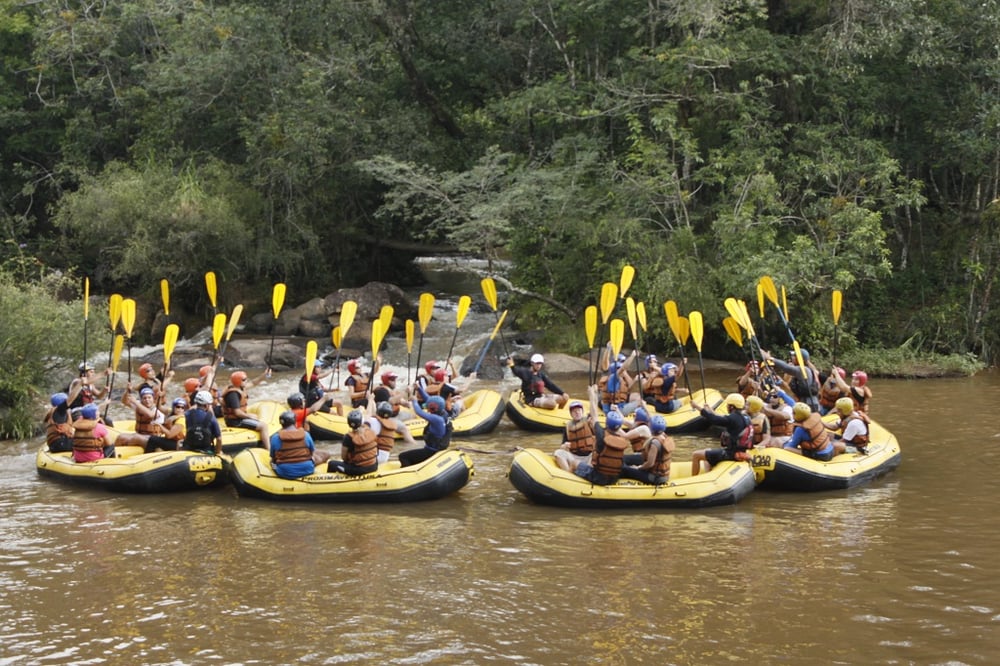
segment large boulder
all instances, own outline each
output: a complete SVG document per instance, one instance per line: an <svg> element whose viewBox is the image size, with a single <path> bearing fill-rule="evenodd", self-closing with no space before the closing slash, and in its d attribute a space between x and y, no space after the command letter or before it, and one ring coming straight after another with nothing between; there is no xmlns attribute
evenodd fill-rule
<svg viewBox="0 0 1000 666"><path fill-rule="evenodd" d="M407 298L402 289L395 285L382 282L371 282L361 287L341 289L328 295L323 302L327 319L332 327L340 325L340 317L344 303L350 300L357 304L356 322L368 323L380 316L383 305L392 305L394 312L389 331L401 330L406 319L414 319L416 314L414 306ZM362 326L359 328L370 328L369 326ZM354 332L353 325L351 331L352 336Z"/></svg>

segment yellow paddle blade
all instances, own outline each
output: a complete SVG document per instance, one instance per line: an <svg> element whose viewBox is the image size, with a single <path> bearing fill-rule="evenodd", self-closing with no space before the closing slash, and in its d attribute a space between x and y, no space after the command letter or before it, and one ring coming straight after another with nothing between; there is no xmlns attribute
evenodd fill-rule
<svg viewBox="0 0 1000 666"><path fill-rule="evenodd" d="M784 316L787 321L789 315L788 308L787 295L786 290L784 286L781 287L781 292L783 307L782 306Z"/></svg>
<svg viewBox="0 0 1000 666"><path fill-rule="evenodd" d="M112 359L111 363L113 372L117 372L118 367L124 342L124 336L120 334L115 336L114 342L113 344Z"/></svg>
<svg viewBox="0 0 1000 666"><path fill-rule="evenodd" d="M703 317L701 311L691 311L688 317L691 335L695 344L697 351L701 353L704 328L703 330Z"/></svg>
<svg viewBox="0 0 1000 666"><path fill-rule="evenodd" d="M85 277L84 282L84 296L83 300L84 320L87 321L89 317L89 296L90 288L89 277Z"/></svg>
<svg viewBox="0 0 1000 666"><path fill-rule="evenodd" d="M762 321L765 317L765 299L763 285L758 281L756 292L757 290L757 299L759 311L759 315Z"/></svg>
<svg viewBox="0 0 1000 666"><path fill-rule="evenodd" d="M635 268L627 264L622 269L619 284L620 282L620 293L622 298L624 298L633 281L635 274Z"/></svg>
<svg viewBox="0 0 1000 666"><path fill-rule="evenodd" d="M646 311L644 302L639 301L636 306L636 312L640 328L645 332L647 329L647 324Z"/></svg>
<svg viewBox="0 0 1000 666"><path fill-rule="evenodd" d="M585 308L585 331L589 349L593 349L597 328L597 307L592 305Z"/></svg>
<svg viewBox="0 0 1000 666"><path fill-rule="evenodd" d="M739 299L738 304L741 316L740 322L751 337L755 337L755 331L750 317L748 313L748 309L745 301Z"/></svg>
<svg viewBox="0 0 1000 666"><path fill-rule="evenodd" d="M832 294L832 307L833 319L835 326L838 325L841 313L842 301L842 294L840 290L834 290Z"/></svg>
<svg viewBox="0 0 1000 666"><path fill-rule="evenodd" d="M352 300L347 300L342 305L339 324L342 336L346 336L354 321L357 310L357 303Z"/></svg>
<svg viewBox="0 0 1000 666"><path fill-rule="evenodd" d="M126 337L131 339L136 317L136 302L132 299L123 299L121 307L121 321Z"/></svg>
<svg viewBox="0 0 1000 666"><path fill-rule="evenodd" d="M109 315L111 330L115 331L120 323L123 298L120 294L114 293L109 298Z"/></svg>
<svg viewBox="0 0 1000 666"><path fill-rule="evenodd" d="M677 305L673 300L669 300L664 303L665 315L669 326L677 341L681 344L681 329L679 323L679 317Z"/></svg>
<svg viewBox="0 0 1000 666"><path fill-rule="evenodd" d="M213 322L212 333L213 344L215 349L218 349L226 327L226 315L223 313L217 313L214 318Z"/></svg>
<svg viewBox="0 0 1000 666"><path fill-rule="evenodd" d="M315 365L318 351L318 346L315 340L308 340L306 348L305 373L306 376L310 376Z"/></svg>
<svg viewBox="0 0 1000 666"><path fill-rule="evenodd" d="M205 282L209 300L214 309L217 305L217 287L216 276L214 272L209 271L205 275Z"/></svg>
<svg viewBox="0 0 1000 666"><path fill-rule="evenodd" d="M380 319L376 319L372 322L371 339L371 347L373 359L377 357L380 346L385 332L382 328L382 323Z"/></svg>
<svg viewBox="0 0 1000 666"><path fill-rule="evenodd" d="M237 304L234 308L229 321L226 336L227 341L232 338L233 333L237 327L240 318L242 314L243 308L243 304Z"/></svg>
<svg viewBox="0 0 1000 666"><path fill-rule="evenodd" d="M405 322L405 335L407 354L412 353L412 347L414 339L414 321L411 319L407 319Z"/></svg>
<svg viewBox="0 0 1000 666"><path fill-rule="evenodd" d="M459 298L456 320L456 328L460 328L467 314L471 304L471 297L467 295L464 295Z"/></svg>
<svg viewBox="0 0 1000 666"><path fill-rule="evenodd" d="M637 339L637 317L635 301L630 297L626 297L626 311L631 333L633 339Z"/></svg>
<svg viewBox="0 0 1000 666"><path fill-rule="evenodd" d="M773 279L769 276L765 275L759 279L758 285L761 289L766 297L775 307L779 307L777 292Z"/></svg>
<svg viewBox="0 0 1000 666"><path fill-rule="evenodd" d="M481 288L484 296L493 311L497 311L497 292L495 283L493 278L488 277L481 280Z"/></svg>
<svg viewBox="0 0 1000 666"><path fill-rule="evenodd" d="M422 293L419 300L418 315L419 326L421 335L425 332L433 314L433 308L435 301L433 294L427 293Z"/></svg>
<svg viewBox="0 0 1000 666"><path fill-rule="evenodd" d="M165 279L161 279L160 285L161 293L161 297L164 309L164 314L169 316L169 303L170 299L169 286L169 282Z"/></svg>
<svg viewBox="0 0 1000 666"><path fill-rule="evenodd" d="M742 348L743 344L742 335L742 330L738 322L732 316L724 318L723 325L729 336L736 344Z"/></svg>
<svg viewBox="0 0 1000 666"><path fill-rule="evenodd" d="M624 321L620 319L613 319L610 323L610 339L612 346L612 351L616 357L621 351L624 339Z"/></svg>
<svg viewBox="0 0 1000 666"><path fill-rule="evenodd" d="M808 379L808 374L806 370L805 364L799 344L797 340L793 340L793 348L795 353L796 359L804 379Z"/></svg>
<svg viewBox="0 0 1000 666"><path fill-rule="evenodd" d="M164 348L164 365L168 366L173 352L178 339L179 331L179 326L176 324L170 324L165 327L163 344Z"/></svg>
<svg viewBox="0 0 1000 666"><path fill-rule="evenodd" d="M690 324L688 318L679 315L678 320L678 326L680 335L679 337L679 341L682 346L686 346L690 332Z"/></svg>
<svg viewBox="0 0 1000 666"><path fill-rule="evenodd" d="M342 339L342 334L340 326L337 326L333 328L331 335L331 341L335 348L339 350L341 345Z"/></svg>
<svg viewBox="0 0 1000 666"><path fill-rule="evenodd" d="M607 282L602 285L602 289L600 299L600 312L602 324L607 324L612 313L617 300L617 293L618 287L613 283Z"/></svg>
<svg viewBox="0 0 1000 666"><path fill-rule="evenodd" d="M394 313L394 308L390 305L387 304L382 306L379 318L384 336L390 329L392 320Z"/></svg>
<svg viewBox="0 0 1000 666"><path fill-rule="evenodd" d="M749 330L743 310L741 310L739 301L732 297L726 298L724 304L727 311L731 316L741 327L749 332Z"/></svg>
<svg viewBox="0 0 1000 666"><path fill-rule="evenodd" d="M275 321L278 319L284 303L286 292L286 285L283 283L278 283L273 286L272 301L272 310Z"/></svg>
<svg viewBox="0 0 1000 666"><path fill-rule="evenodd" d="M506 318L508 311L504 310L500 316L490 336L491 341L496 335L502 326Z"/></svg>

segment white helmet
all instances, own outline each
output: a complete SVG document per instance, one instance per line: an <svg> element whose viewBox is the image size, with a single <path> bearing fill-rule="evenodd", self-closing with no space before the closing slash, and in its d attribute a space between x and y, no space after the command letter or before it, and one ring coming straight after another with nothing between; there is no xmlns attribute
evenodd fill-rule
<svg viewBox="0 0 1000 666"><path fill-rule="evenodd" d="M537 353L536 353L531 356L530 361L532 363L544 363L544 358L541 354Z"/></svg>
<svg viewBox="0 0 1000 666"><path fill-rule="evenodd" d="M205 390L200 390L195 394L194 401L197 405L210 405L213 403L213 399L211 393Z"/></svg>

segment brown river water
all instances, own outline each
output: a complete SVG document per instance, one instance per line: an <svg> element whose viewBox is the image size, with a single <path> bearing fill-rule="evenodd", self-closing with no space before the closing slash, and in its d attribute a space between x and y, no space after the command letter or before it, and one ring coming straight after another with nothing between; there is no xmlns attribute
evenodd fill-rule
<svg viewBox="0 0 1000 666"><path fill-rule="evenodd" d="M1000 479L986 463L1000 443L1000 422L991 420L1000 404L1000 373L989 372L970 379L915 381L873 379L873 416L899 438L903 464L889 476L856 490L818 494L753 493L737 506L693 511L577 511L530 505L505 477L513 446L555 447L558 436L518 432L506 418L490 436L455 442L490 453L474 453L475 477L459 494L439 501L401 506L282 505L237 497L231 487L177 495L123 496L54 484L34 474L35 441L0 444L0 664L488 664L710 664L741 662L776 664L992 664L1000 662L1000 579L994 570L1000 539L1000 518L994 510ZM709 442L705 437L677 437L679 461ZM707 383L726 390L736 373L711 371ZM258 397L283 397L293 380L260 390ZM563 381L575 395L583 390L583 378Z"/></svg>

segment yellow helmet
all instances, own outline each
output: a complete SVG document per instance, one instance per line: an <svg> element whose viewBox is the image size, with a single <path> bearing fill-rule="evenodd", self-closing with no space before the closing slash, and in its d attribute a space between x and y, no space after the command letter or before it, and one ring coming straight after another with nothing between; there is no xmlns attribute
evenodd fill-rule
<svg viewBox="0 0 1000 666"><path fill-rule="evenodd" d="M753 395L746 399L747 411L749 415L754 415L760 412L764 405L763 399L755 395Z"/></svg>
<svg viewBox="0 0 1000 666"><path fill-rule="evenodd" d="M836 401L835 406L836 411L842 416L847 416L851 414L854 408L854 404L851 398L847 397L841 397Z"/></svg>
<svg viewBox="0 0 1000 666"><path fill-rule="evenodd" d="M806 403L798 402L793 405L793 417L796 422L801 422L808 418L812 412L811 408Z"/></svg>
<svg viewBox="0 0 1000 666"><path fill-rule="evenodd" d="M727 406L731 406L737 409L741 410L745 407L746 401L743 395L736 393L731 393L725 398L724 402Z"/></svg>

